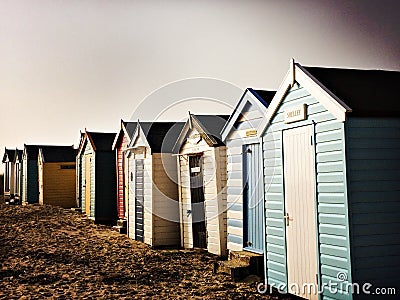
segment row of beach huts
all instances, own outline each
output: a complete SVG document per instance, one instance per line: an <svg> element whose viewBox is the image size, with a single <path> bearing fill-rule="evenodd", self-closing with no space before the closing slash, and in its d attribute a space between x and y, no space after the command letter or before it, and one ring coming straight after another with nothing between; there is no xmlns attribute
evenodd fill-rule
<svg viewBox="0 0 400 300"><path fill-rule="evenodd" d="M400 71L364 70L306 67L292 60L288 71L277 92L246 88L231 115L213 115L189 114L187 122L170 122L122 121L119 133L82 131L78 149L71 146L25 145L22 150L6 149L4 155L5 173L4 186L6 199L25 204L35 203L57 205L67 208L78 208L88 217L98 222L113 223L131 238L153 246L179 246L185 248L203 248L214 254L244 261L257 261L256 272L261 272L268 284L309 299L319 298L303 290L295 291L289 289L291 283L314 284L322 289L322 299L349 299L361 297L348 289L349 284L367 282L376 287L396 287L399 293L400 270L400 99L398 90ZM336 283L340 292L334 292L327 284Z"/></svg>

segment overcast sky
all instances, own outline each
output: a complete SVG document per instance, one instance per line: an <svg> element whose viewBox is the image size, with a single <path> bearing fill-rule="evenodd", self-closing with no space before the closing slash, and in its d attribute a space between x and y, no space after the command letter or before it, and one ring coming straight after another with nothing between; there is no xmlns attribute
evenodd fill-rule
<svg viewBox="0 0 400 300"><path fill-rule="evenodd" d="M128 120L139 103L155 90L171 82L194 77L216 78L241 88L277 89L287 70L292 57L304 65L400 70L400 8L397 0L355 1L306 0L280 1L121 1L70 0L8 1L0 0L0 96L1 106L0 129L0 147L21 147L25 144L77 144L80 128L95 131L117 131L121 118ZM225 108L211 105L193 106L192 112L223 112ZM175 112L178 120L187 114L182 108L182 113ZM148 107L150 115L159 102ZM143 118L149 118L144 111Z"/></svg>

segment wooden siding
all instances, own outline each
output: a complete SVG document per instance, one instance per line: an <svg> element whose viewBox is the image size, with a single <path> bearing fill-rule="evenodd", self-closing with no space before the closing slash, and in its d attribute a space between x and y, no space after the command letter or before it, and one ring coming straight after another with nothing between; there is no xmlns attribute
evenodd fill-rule
<svg viewBox="0 0 400 300"><path fill-rule="evenodd" d="M81 156L77 156L76 159L76 207L78 207L82 208L82 165L82 158Z"/></svg>
<svg viewBox="0 0 400 300"><path fill-rule="evenodd" d="M227 179L226 166L226 147L224 146L214 148L209 146L203 139L198 144L194 145L186 143L182 146L180 154L190 154L202 152L203 158L204 190L207 237L207 248L209 252L219 255L226 255L227 234L226 191L226 183ZM185 248L193 248L192 226L191 215L186 212L191 209L190 180L189 166L187 156L179 156L179 166L180 188L179 192L180 204L180 216L182 224L182 243ZM192 135L198 132L194 129L192 129Z"/></svg>
<svg viewBox="0 0 400 300"><path fill-rule="evenodd" d="M24 167L23 176L23 202L30 204L34 203L38 203L39 199L38 190L38 169L37 160L31 160L23 159L23 169Z"/></svg>
<svg viewBox="0 0 400 300"><path fill-rule="evenodd" d="M75 206L75 181L76 176L75 169L62 169L61 166L75 166L76 162L57 163L45 163L39 165L39 183L40 203L58 206L65 208L70 208Z"/></svg>
<svg viewBox="0 0 400 300"><path fill-rule="evenodd" d="M94 212L95 206L95 180L95 163L94 165L96 155L93 150L90 144L86 142L86 143L83 150L81 155L82 159L82 179L81 183L82 195L82 208L83 212L86 206L86 202L89 201L90 203L90 214L87 216L93 219L95 218ZM85 179L86 181L85 173L86 175L86 170L88 167L86 164L85 155L91 155L92 159L91 160L91 165L89 166L91 170L90 173L90 185L91 189L90 194L91 195L90 199L86 199L86 184Z"/></svg>
<svg viewBox="0 0 400 300"><path fill-rule="evenodd" d="M178 198L177 171L176 158L167 153L155 153L152 155L153 181L152 191L153 199L153 208L152 212L153 218L153 246L172 245L180 245L179 205Z"/></svg>
<svg viewBox="0 0 400 300"><path fill-rule="evenodd" d="M121 141L120 142L117 149L117 160L116 164L117 180L117 204L118 216L121 220L125 218L125 207L124 186L125 182L124 181L124 164L123 166L124 161L123 157L124 151L127 147L128 143L128 139L125 134L124 134Z"/></svg>
<svg viewBox="0 0 400 300"><path fill-rule="evenodd" d="M360 283L368 282L377 287L395 287L400 290L400 186L400 119L349 118L346 124L346 140L348 179L348 191L350 207L352 268L353 280Z"/></svg>
<svg viewBox="0 0 400 300"><path fill-rule="evenodd" d="M269 284L287 284L287 262L285 242L284 203L284 186L282 152L282 129L308 124L313 120L315 133L314 145L315 149L316 175L317 219L318 242L319 240L318 254L320 274L320 283L337 282L336 273L344 272L351 283L349 238L346 187L345 163L344 142L344 125L329 112L306 90L300 86L295 85L289 91L273 117L263 137L265 191L266 205L266 230L267 258L266 275ZM307 104L307 121L290 124L284 124L284 111L289 107L303 104ZM335 297L327 287L324 291L324 297ZM347 297L351 295L343 295Z"/></svg>
<svg viewBox="0 0 400 300"><path fill-rule="evenodd" d="M227 228L228 235L227 240L227 248L231 251L239 251L243 250L243 196L243 162L242 149L243 145L257 142L254 137L247 137L242 133L249 129L258 129L263 118L263 114L257 106L251 103L250 95L246 95L246 98L242 101L247 101L243 109L242 115L236 123L235 128L227 137L226 141L227 149L227 217L228 221Z"/></svg>
<svg viewBox="0 0 400 300"><path fill-rule="evenodd" d="M152 158L150 150L147 146L144 154L139 154L131 153L129 160L129 178L130 182L129 187L129 194L128 217L128 234L130 238L135 239L135 170L135 159L144 159L144 198L143 202L144 208L144 243L151 245L153 245L153 217L152 213L153 205L153 198L152 177L153 179L152 171Z"/></svg>
<svg viewBox="0 0 400 300"><path fill-rule="evenodd" d="M114 151L96 151L95 155L95 159L92 159L92 164L94 160L95 190L94 197L94 201L92 201L91 209L96 221L111 223L114 223L117 219L116 187L116 155Z"/></svg>

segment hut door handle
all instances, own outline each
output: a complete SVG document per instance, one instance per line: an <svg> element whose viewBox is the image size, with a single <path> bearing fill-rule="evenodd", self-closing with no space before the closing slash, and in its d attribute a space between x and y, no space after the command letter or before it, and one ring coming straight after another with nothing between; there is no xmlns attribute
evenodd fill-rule
<svg viewBox="0 0 400 300"><path fill-rule="evenodd" d="M284 216L284 218L286 222L286 226L289 226L290 221L293 221L293 218L290 218L289 213L286 213Z"/></svg>

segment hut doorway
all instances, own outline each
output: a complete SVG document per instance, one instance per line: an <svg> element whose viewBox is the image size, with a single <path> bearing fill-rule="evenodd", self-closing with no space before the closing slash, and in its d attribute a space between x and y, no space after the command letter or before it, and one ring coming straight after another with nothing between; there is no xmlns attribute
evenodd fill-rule
<svg viewBox="0 0 400 300"><path fill-rule="evenodd" d="M203 179L202 160L202 155L196 155L194 156L189 156L190 182L191 203L192 223L193 243L193 247L198 248L207 248L207 238L205 218L204 195Z"/></svg>
<svg viewBox="0 0 400 300"><path fill-rule="evenodd" d="M87 216L90 216L90 212L91 192L91 157L90 155L86 155L85 158L85 212Z"/></svg>
<svg viewBox="0 0 400 300"><path fill-rule="evenodd" d="M143 242L144 240L144 159L136 159L135 162L135 240Z"/></svg>
<svg viewBox="0 0 400 300"><path fill-rule="evenodd" d="M260 144L255 144L243 145L243 178L245 179L244 184L244 204L245 202L244 217L245 224L244 233L244 248L250 251L260 253L264 253L264 200L263 193L264 189L263 184L263 180L262 163L260 149Z"/></svg>
<svg viewBox="0 0 400 300"><path fill-rule="evenodd" d="M313 283L317 288L317 276L318 272L317 265L316 242L315 197L315 175L313 142L313 126L309 125L283 131L284 176L285 208L286 238L288 281L289 284L296 284L301 287L305 284ZM318 295L313 293L309 294L301 290L299 291L289 291L307 299L318 299Z"/></svg>

